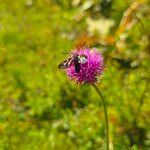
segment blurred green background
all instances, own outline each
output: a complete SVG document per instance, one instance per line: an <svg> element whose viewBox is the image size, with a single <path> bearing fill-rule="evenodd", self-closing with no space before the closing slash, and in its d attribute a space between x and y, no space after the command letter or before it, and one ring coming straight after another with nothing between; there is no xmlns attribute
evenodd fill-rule
<svg viewBox="0 0 150 150"><path fill-rule="evenodd" d="M98 95L91 86L78 86L68 79L64 71L58 69L58 64L68 56L61 53L68 52L74 48L75 42L80 36L85 35L89 37L88 42L90 47L95 47L104 55L106 67L105 71L101 77L98 85L106 101L108 110L110 131L110 144L111 150L129 150L127 149L144 150L150 148L150 93L149 81L150 69L150 7L149 2L145 0L139 0L135 1L131 0L74 0L0 0L0 150L97 150L101 150L105 149L105 123L103 109Z"/></svg>

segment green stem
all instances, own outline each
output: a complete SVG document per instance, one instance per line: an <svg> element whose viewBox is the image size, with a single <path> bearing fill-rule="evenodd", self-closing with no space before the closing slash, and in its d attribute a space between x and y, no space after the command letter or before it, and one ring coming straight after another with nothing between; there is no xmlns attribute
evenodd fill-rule
<svg viewBox="0 0 150 150"><path fill-rule="evenodd" d="M104 99L104 98L101 92L95 84L93 86L96 91L99 95L101 99L104 110L105 119L106 127L106 140L107 146L107 150L109 150L109 127L108 118L106 105Z"/></svg>

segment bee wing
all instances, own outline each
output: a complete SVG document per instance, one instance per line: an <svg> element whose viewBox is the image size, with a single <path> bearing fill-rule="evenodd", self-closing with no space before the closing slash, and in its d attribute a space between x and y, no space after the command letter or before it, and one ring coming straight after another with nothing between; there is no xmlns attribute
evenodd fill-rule
<svg viewBox="0 0 150 150"><path fill-rule="evenodd" d="M73 63L74 59L72 56L71 58L70 58L66 60L65 60L58 65L58 68L61 69L66 69L70 67Z"/></svg>
<svg viewBox="0 0 150 150"><path fill-rule="evenodd" d="M87 61L87 56L85 55L79 55L78 58L78 62L81 64L85 64Z"/></svg>

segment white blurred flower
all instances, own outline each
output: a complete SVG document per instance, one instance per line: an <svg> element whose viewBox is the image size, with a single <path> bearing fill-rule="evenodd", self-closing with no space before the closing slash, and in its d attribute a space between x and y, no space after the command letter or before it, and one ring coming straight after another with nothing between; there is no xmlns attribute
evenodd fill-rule
<svg viewBox="0 0 150 150"><path fill-rule="evenodd" d="M92 18L87 18L88 29L89 33L92 33L96 31L97 33L98 31L101 36L106 36L108 33L110 29L114 24L114 21L110 19L103 19L103 18L96 20L90 19Z"/></svg>

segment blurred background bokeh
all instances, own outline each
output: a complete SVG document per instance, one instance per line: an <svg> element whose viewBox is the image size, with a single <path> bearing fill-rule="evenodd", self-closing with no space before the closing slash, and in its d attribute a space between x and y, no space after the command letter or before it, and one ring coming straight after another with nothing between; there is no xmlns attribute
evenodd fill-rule
<svg viewBox="0 0 150 150"><path fill-rule="evenodd" d="M111 149L118 150L138 149L143 150L150 148L150 93L149 95L150 87L149 85L150 75L150 8L149 1L143 0L12 0L0 0L0 150L103 150L105 146L105 124L103 108L97 94L91 86L78 86L71 81L66 76L65 71L58 69L58 64L69 56L62 53L67 53L75 47L76 43L82 42L82 39L86 39L88 47L96 47L104 56L106 67L105 71L101 77L98 85L105 99L107 106L109 118L110 132L110 145Z"/></svg>

